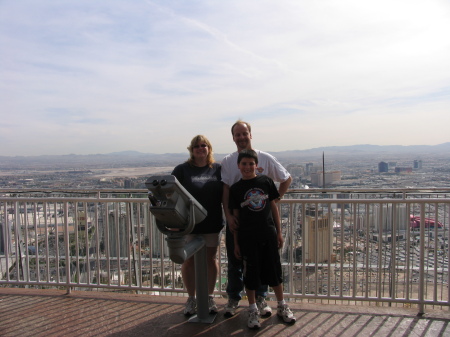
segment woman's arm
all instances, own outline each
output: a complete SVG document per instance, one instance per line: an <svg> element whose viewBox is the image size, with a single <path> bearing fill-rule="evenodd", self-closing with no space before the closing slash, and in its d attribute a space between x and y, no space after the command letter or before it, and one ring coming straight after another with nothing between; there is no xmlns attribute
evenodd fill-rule
<svg viewBox="0 0 450 337"><path fill-rule="evenodd" d="M230 211L229 206L229 192L230 188L229 185L228 185L224 183L223 185L223 189L222 202L223 208L227 222L228 225L230 230L233 234L237 231L238 225L238 218Z"/></svg>
<svg viewBox="0 0 450 337"><path fill-rule="evenodd" d="M240 247L238 243L238 232L237 230L233 232L234 244L234 253L236 258L240 260L241 258L242 260L241 254ZM239 216L239 211L238 209L234 209L233 211L233 215L237 220Z"/></svg>

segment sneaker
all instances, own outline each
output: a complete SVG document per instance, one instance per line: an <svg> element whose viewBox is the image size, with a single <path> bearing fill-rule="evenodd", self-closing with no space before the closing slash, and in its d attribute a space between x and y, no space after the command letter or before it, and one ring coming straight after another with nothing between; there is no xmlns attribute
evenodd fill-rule
<svg viewBox="0 0 450 337"><path fill-rule="evenodd" d="M285 304L280 306L280 304L277 308L277 315L284 320L284 322L293 324L294 323L296 322L296 319L287 304Z"/></svg>
<svg viewBox="0 0 450 337"><path fill-rule="evenodd" d="M250 329L256 329L260 328L261 325L259 320L260 316L260 314L258 310L248 311L248 312L248 322L247 324Z"/></svg>
<svg viewBox="0 0 450 337"><path fill-rule="evenodd" d="M217 314L218 312L218 308L213 297L211 296L209 296L208 302L209 310L210 314Z"/></svg>
<svg viewBox="0 0 450 337"><path fill-rule="evenodd" d="M260 313L261 316L263 317L267 317L271 316L272 312L272 309L268 305L264 297L262 296L258 296L256 302L256 304Z"/></svg>
<svg viewBox="0 0 450 337"><path fill-rule="evenodd" d="M230 317L234 316L239 305L239 300L235 300L230 298L225 308L225 315L226 317Z"/></svg>
<svg viewBox="0 0 450 337"><path fill-rule="evenodd" d="M184 315L192 315L196 313L196 299L191 297L189 297L185 305L184 311Z"/></svg>

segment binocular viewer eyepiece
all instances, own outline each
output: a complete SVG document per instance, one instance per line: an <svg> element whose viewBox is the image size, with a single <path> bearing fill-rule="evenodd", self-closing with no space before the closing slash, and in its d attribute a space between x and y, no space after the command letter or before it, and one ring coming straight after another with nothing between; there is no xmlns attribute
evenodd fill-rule
<svg viewBox="0 0 450 337"><path fill-rule="evenodd" d="M204 244L204 238L198 237L186 244L184 236L192 232L195 225L205 219L207 212L196 200L178 181L175 176L171 175L150 177L145 183L148 190L148 197L150 201L150 211L154 217L158 228L163 234L167 235L166 240L168 244L170 259L176 263L181 263L201 249Z"/></svg>
<svg viewBox="0 0 450 337"><path fill-rule="evenodd" d="M172 236L175 235L185 235L190 233L196 224L202 221L207 216L207 211L196 200L179 182L174 175L166 175L162 176L155 176L148 178L145 183L148 190L148 196L151 204L150 211L154 216L159 230L165 234Z"/></svg>

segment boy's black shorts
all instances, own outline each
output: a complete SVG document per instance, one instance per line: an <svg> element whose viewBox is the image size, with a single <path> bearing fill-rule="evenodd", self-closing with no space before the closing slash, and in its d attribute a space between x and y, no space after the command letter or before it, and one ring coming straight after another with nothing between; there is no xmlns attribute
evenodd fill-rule
<svg viewBox="0 0 450 337"><path fill-rule="evenodd" d="M279 252L277 239L277 235L275 227L271 226L264 231L258 230L250 232L239 232L239 244L244 266L244 283L247 289L256 290L261 285L277 286L282 283L282 272Z"/></svg>

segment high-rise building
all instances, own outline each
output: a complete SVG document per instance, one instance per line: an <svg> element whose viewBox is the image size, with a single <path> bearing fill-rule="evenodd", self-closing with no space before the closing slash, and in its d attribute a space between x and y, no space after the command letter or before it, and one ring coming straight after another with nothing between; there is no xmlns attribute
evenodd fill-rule
<svg viewBox="0 0 450 337"><path fill-rule="evenodd" d="M304 176L305 172L304 167L299 165L288 165L287 168L288 172L294 177L300 177Z"/></svg>
<svg viewBox="0 0 450 337"><path fill-rule="evenodd" d="M333 236L333 218L332 213L327 213L325 216L321 211L317 211L313 208L311 208L306 211L305 218L305 223L302 228L303 234L303 247L302 251L305 256L305 260L308 264L310 262L321 263L333 260L332 256Z"/></svg>
<svg viewBox="0 0 450 337"><path fill-rule="evenodd" d="M306 167L306 172L304 173L308 176L310 175L312 171L313 163L307 163L305 167Z"/></svg>
<svg viewBox="0 0 450 337"><path fill-rule="evenodd" d="M124 182L124 188L129 189L134 187L131 179L125 179Z"/></svg>
<svg viewBox="0 0 450 337"><path fill-rule="evenodd" d="M381 173L385 173L389 171L389 167L388 163L381 161L378 165L378 172Z"/></svg>
<svg viewBox="0 0 450 337"><path fill-rule="evenodd" d="M144 224L149 222L148 217L152 216L147 207L143 207L140 211L142 218L140 219L141 223L139 226L135 223L127 223L127 214L111 211L108 217L108 239L109 255L115 257L128 257L130 253L130 249L133 245L137 235L140 235L142 241L148 239L149 253L152 257L169 256L168 247L164 244L164 240L161 233L156 226L152 226L150 230ZM117 215L119 219L115 219Z"/></svg>
<svg viewBox="0 0 450 337"><path fill-rule="evenodd" d="M0 255L4 255L5 254L6 246L7 246L6 239L6 228L8 227L3 225L5 224L1 223L0 224ZM10 237L9 235L8 237Z"/></svg>
<svg viewBox="0 0 450 337"><path fill-rule="evenodd" d="M413 164L414 169L418 169L418 170L422 169L422 160L414 160L414 166Z"/></svg>
<svg viewBox="0 0 450 337"><path fill-rule="evenodd" d="M373 212L373 215L371 215L372 227L376 232L380 232L380 227L383 233L390 232L395 228L395 230L406 230L409 225L409 216L406 211L406 206L399 204L389 205L391 206L383 205L375 205Z"/></svg>
<svg viewBox="0 0 450 337"><path fill-rule="evenodd" d="M119 214L112 212L109 215L109 255L113 257L129 257L129 250L128 246L130 232L129 234L127 230L126 218L125 214ZM118 219L114 218L118 215Z"/></svg>
<svg viewBox="0 0 450 337"><path fill-rule="evenodd" d="M319 187L323 187L323 183L324 177L325 179L325 186L332 184L333 182L340 181L341 179L341 171L335 171L325 172L325 177L324 176L323 171L317 171L319 172L311 173L311 183Z"/></svg>

